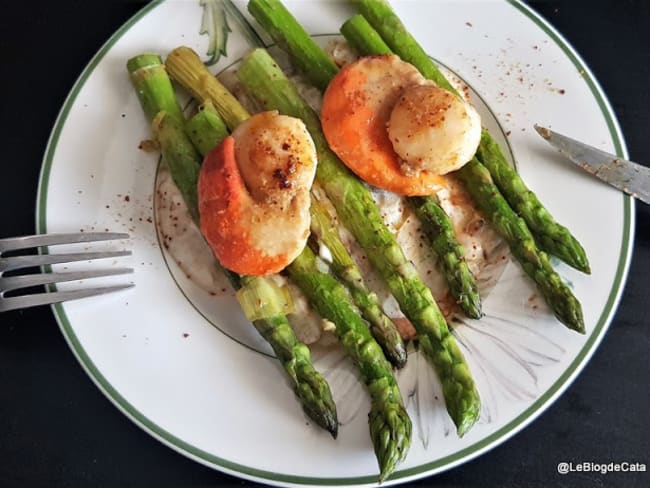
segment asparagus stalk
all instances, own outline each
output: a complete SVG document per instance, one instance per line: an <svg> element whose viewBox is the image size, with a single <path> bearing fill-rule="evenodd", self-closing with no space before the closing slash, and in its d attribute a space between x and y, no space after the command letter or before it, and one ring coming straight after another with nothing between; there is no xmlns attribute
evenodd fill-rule
<svg viewBox="0 0 650 488"><path fill-rule="evenodd" d="M325 220L331 219L326 209L321 209L321 204L317 199L312 198L311 214L314 222L320 221L323 232L316 232L322 242L333 254L334 262L332 268L340 280L348 286L356 304L371 327L371 331L391 362L398 368L402 368L407 359L406 348L396 327L383 312L375 294L370 293L361 277L361 273L341 241L337 231L331 232L324 231L326 225L334 227L332 223L326 224ZM215 77L204 75L207 71L197 55L188 47L180 47L171 52L167 60L167 68L172 77L185 86L201 100L206 100L206 105L219 108L226 125L232 130L250 116L246 110ZM199 140L196 144L209 144L214 138L210 136L210 131L206 130L201 136L205 141ZM211 110L206 110L206 115L202 116L198 114L190 123L193 127L209 116ZM222 127L214 121L210 123L221 133Z"/></svg>
<svg viewBox="0 0 650 488"><path fill-rule="evenodd" d="M183 130L182 122L183 118L170 81L160 58L155 55L141 55L130 59L126 65L146 116L150 122L156 121L154 125L154 134L161 148L162 154L169 166L173 179L178 186L194 218L198 218L197 195L196 185L201 159ZM276 316L252 322L259 333L269 342L288 375L306 414L336 438L338 427L336 409L328 384L322 375L314 369L308 348L299 342L285 316ZM226 272L234 287L238 289L246 280L245 276L241 279L235 273ZM264 297L266 301L275 297Z"/></svg>
<svg viewBox="0 0 650 488"><path fill-rule="evenodd" d="M405 456L409 448L412 427L390 365L380 347L372 336L366 324L357 313L357 309L352 302L348 290L331 275L326 264L319 261L310 248L306 246L296 260L288 266L287 270L291 278L302 290L310 302L322 316L336 325L335 333L349 355L358 367L371 396L371 410L369 414L369 429L380 469L380 480L385 479ZM201 141L216 139L207 124L198 123L193 125L202 129L191 134ZM329 236L329 245L335 248L342 245L338 234ZM204 117L209 108L194 117ZM241 110L237 109L227 113L234 113ZM323 210L317 203L316 209Z"/></svg>
<svg viewBox="0 0 650 488"><path fill-rule="evenodd" d="M446 322L428 288L424 285L393 236L384 224L368 190L357 178L353 176L328 147L317 116L298 95L295 89L264 51L257 50L248 56L239 70L240 79L258 99L282 112L301 117L305 122L315 141L319 156L317 179L329 195L346 227L350 229L367 254L372 265L382 276L404 312L416 329L424 352L437 371L443 386L447 409L456 426L459 435L463 435L477 420L480 408L480 399L466 362L447 326ZM277 26L289 26L297 23L286 9L277 7L279 0L250 0L248 8L264 28L270 22ZM291 50L295 57L303 53L311 53L302 60L318 57L323 59L328 57L303 30L292 31L292 35L282 38L284 30L269 28L278 44L296 44ZM310 76L316 67L304 62L306 75ZM258 80L268 78L272 82L262 87ZM260 9L268 11L263 15L254 15Z"/></svg>
<svg viewBox="0 0 650 488"><path fill-rule="evenodd" d="M332 275L321 269L327 269L307 246L304 252L287 268L289 275L295 283L303 289L320 314L336 324L336 334L339 340L358 367L364 382L369 390L372 402L369 417L369 428L374 449L380 468L379 481L383 481L406 455L410 444L412 425L404 406L400 392L390 366L366 325L358 315L349 298L347 290L336 281Z"/></svg>
<svg viewBox="0 0 650 488"><path fill-rule="evenodd" d="M385 55L392 54L391 50L381 37L361 14L356 14L351 17L341 26L340 31L351 46L357 50L361 55L370 54Z"/></svg>
<svg viewBox="0 0 650 488"><path fill-rule="evenodd" d="M302 26L288 11L281 2L274 0L256 0L248 3L248 8L250 12L267 31L283 50L289 54L292 61L302 72L309 72L312 83L321 90L325 90L331 79L337 72L338 68L322 50L311 50L305 53L301 49L302 38L309 36Z"/></svg>
<svg viewBox="0 0 650 488"><path fill-rule="evenodd" d="M557 318L568 327L580 333L585 332L581 306L579 302L568 287L550 265L547 254L543 251L539 250L531 233L523 219L517 216L500 193L494 184L487 168L475 158L456 173L459 178L464 184L481 210L489 219L496 230L507 242L513 255L520 261L525 272L534 280L545 299L552 309Z"/></svg>
<svg viewBox="0 0 650 488"><path fill-rule="evenodd" d="M211 102L207 102L200 107L198 113L186 121L185 126L185 130L187 134L200 154L204 155L219 144L228 134L228 129L225 123Z"/></svg>
<svg viewBox="0 0 650 488"><path fill-rule="evenodd" d="M533 279L558 319L569 328L581 333L585 332L582 308L579 302L568 287L550 265L547 255L539 248L525 221L515 213L492 180L490 172L476 157L455 173L465 184L466 188L476 203L499 233L507 242L514 256L518 259L526 273ZM400 56L413 64L427 77L438 83L439 78L444 78L436 66L406 29L387 3L382 0L359 0L358 4L365 17L367 13L370 24L379 31L384 39ZM457 92L445 79L447 89ZM391 30L386 29L384 25L391 25Z"/></svg>
<svg viewBox="0 0 650 488"><path fill-rule="evenodd" d="M157 55L146 54L130 59L127 64L127 68L131 74L131 78L146 116L152 126L153 135L158 142L173 176L174 180L187 204L194 219L198 219L196 188L200 165L200 157L187 137L176 137L183 132L183 117L169 80L160 59Z"/></svg>
<svg viewBox="0 0 650 488"><path fill-rule="evenodd" d="M364 318L368 321L372 334L382 348L387 358L395 367L400 368L406 364L407 354L405 345L395 325L382 309L377 295L368 288L358 267L341 241L336 226L333 221L328 210L315 193L313 192L311 210L311 230L327 248L333 257L331 267L334 273L347 287L355 303L359 308Z"/></svg>
<svg viewBox="0 0 650 488"><path fill-rule="evenodd" d="M228 129L233 130L242 121L248 118L249 114L225 86L218 81L207 69L196 69L196 62L198 58L190 49L185 47L175 49L168 55L165 66L170 76L177 81L189 91L195 99L202 101L211 101L225 123Z"/></svg>
<svg viewBox="0 0 650 488"><path fill-rule="evenodd" d="M521 178L507 163L496 143L485 130L477 154L479 160L487 167L494 181L510 205L526 222L542 249L562 259L570 265L588 274L590 270L585 251L575 237L564 227L557 223L531 190L525 184ZM355 0L359 10L384 40L390 49L406 61L417 67L425 77L432 80L440 86L452 92L457 93L425 51L408 31L399 18L385 0Z"/></svg>
<svg viewBox="0 0 650 488"><path fill-rule="evenodd" d="M418 68L424 77L433 81L439 86L456 94L456 90L430 59L427 54L406 28L387 2L383 0L354 0L355 4L362 15L368 22L363 31L368 32L367 26L376 31L388 47L403 60L412 64ZM366 37L367 34L360 33L358 37ZM359 23L354 27L360 27Z"/></svg>
<svg viewBox="0 0 650 488"><path fill-rule="evenodd" d="M413 197L408 200L414 206L416 214L422 223L424 230L431 242L432 248L437 255L439 264L447 281L451 293L468 316L478 319L482 316L480 297L477 283L465 259L465 249L456 238L452 222L434 197Z"/></svg>
<svg viewBox="0 0 650 488"><path fill-rule="evenodd" d="M405 314L418 332L421 347L436 368L443 386L448 411L456 425L459 435L463 435L475 422L479 415L480 403L478 393L466 362L429 290L421 280L412 264L407 259L392 233L386 227L367 187L350 172L329 148L321 129L318 116L299 95L294 85L286 77L265 49L255 49L246 56L238 71L238 77L249 93L257 98L266 108L278 110L282 113L301 118L305 123L313 138L319 157L316 179L328 195L335 207L339 217L366 252L371 263L383 278Z"/></svg>
<svg viewBox="0 0 650 488"><path fill-rule="evenodd" d="M127 60L127 69L130 75L130 79L135 89L147 120L151 123L158 113L165 112L181 123L184 118L175 96L170 82L159 55L155 54L142 54Z"/></svg>
<svg viewBox="0 0 650 488"><path fill-rule="evenodd" d="M533 192L529 190L519 175L507 162L499 146L484 129L476 156L488 169L495 183L513 209L522 217L533 234L540 247L547 252L554 255L573 267L585 273L590 273L590 266L584 250L581 245L568 229L555 221L553 217Z"/></svg>

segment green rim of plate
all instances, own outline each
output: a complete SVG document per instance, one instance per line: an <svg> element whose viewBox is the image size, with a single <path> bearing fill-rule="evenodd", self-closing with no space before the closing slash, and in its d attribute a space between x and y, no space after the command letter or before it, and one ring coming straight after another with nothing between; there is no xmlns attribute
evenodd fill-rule
<svg viewBox="0 0 650 488"><path fill-rule="evenodd" d="M497 431L466 448L432 462L407 469L398 470L383 484L388 485L431 475L470 460L503 442L521 430L539 415L566 389L588 361L603 337L612 319L622 292L631 257L631 245L634 228L633 211L634 202L631 197L623 194L623 233L616 273L607 301L596 325L577 356L553 385L522 413ZM62 305L58 304L52 306L55 317L67 342L83 368L97 386L117 408L135 423L154 437L178 452L198 462L236 476L278 485L283 484L339 486L376 483L376 475L338 478L322 478L291 475L262 470L228 461L192 446L154 423L135 408L107 381L83 348L76 336ZM138 12L113 34L86 66L70 92L58 116L46 149L39 179L36 208L36 226L39 233L47 232L47 202L49 178L53 159L63 126L81 88L112 46L138 21L164 1L156 0ZM621 157L628 157L621 132L610 105L591 72L567 41L544 19L519 0L505 0L545 32L560 48L578 70L584 70L584 80L595 99L604 117L617 154Z"/></svg>

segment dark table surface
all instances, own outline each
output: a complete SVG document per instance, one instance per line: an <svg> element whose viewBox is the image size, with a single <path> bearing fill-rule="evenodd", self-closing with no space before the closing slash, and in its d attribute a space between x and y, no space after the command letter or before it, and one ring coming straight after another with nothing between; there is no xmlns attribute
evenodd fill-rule
<svg viewBox="0 0 650 488"><path fill-rule="evenodd" d="M82 370L61 335L49 307L8 313L0 316L0 486L195 486L254 485L198 465L162 445L125 418L97 389ZM650 388L647 376L650 364L650 316L647 297L650 268L650 208L640 203L636 208L637 230L628 282L613 324L593 359L567 392L530 426L510 440L477 459L441 475L415 482L414 486L650 486L650 473L620 474L576 473L562 476L556 472L558 462L650 462ZM34 233L35 198L40 164L50 130L58 111L79 73L103 42L143 4L126 0L97 2L52 0L0 2L0 75L2 147L0 163L3 173L0 195L0 237ZM607 93L622 126L632 159L650 165L648 134L650 124L650 3L645 0L550 1L529 2L576 47Z"/></svg>

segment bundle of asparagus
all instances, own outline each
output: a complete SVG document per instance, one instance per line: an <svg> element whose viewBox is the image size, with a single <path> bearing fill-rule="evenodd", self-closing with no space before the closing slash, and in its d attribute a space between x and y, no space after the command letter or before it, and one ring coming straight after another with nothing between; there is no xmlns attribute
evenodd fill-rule
<svg viewBox="0 0 650 488"><path fill-rule="evenodd" d="M265 49L256 49L248 54L238 69L238 77L249 93L253 94L268 109L275 109L283 113L299 117L304 121L316 144L319 160L316 178L331 199L342 223L350 231L366 253L370 262L384 280L404 313L414 326L418 334L420 346L437 370L442 384L448 412L456 425L459 435L464 434L474 423L478 417L480 404L479 396L464 358L448 328L445 319L432 296L431 291L424 285L413 266L406 258L394 235L386 227L367 187L351 174L329 148L320 127L320 122L317 115L300 96L292 82L287 78Z"/></svg>
<svg viewBox="0 0 650 488"><path fill-rule="evenodd" d="M337 336L358 367L371 395L372 404L369 416L369 426L380 468L380 479L389 475L406 454L410 443L411 425L389 363L353 304L347 291L327 270L310 248L306 247L300 255L287 269L291 279L298 284L320 314L335 323ZM188 203L196 202L196 178L199 164L196 152L183 133L182 117L174 98L165 72L157 56L144 55L131 59L128 67L146 113L153 116L154 131L164 157L168 162L172 175ZM296 390L308 414L335 435L337 426L334 406L328 386L311 365L308 348L297 341L285 317L273 317L255 321L256 328L270 343L296 383ZM187 123L185 128L197 149L203 153L207 152L225 136L226 130L218 114L207 106ZM249 116L247 112L224 88L217 100L220 106L229 106L222 114L227 126L233 128ZM171 130L161 133L155 125L167 118L171 123ZM236 285L247 282L251 278L232 276ZM328 408L330 415L324 419L321 410ZM165 93L164 104L157 100L161 92ZM301 374L308 370L307 366L312 368L309 375ZM168 117L166 109L174 115Z"/></svg>
<svg viewBox="0 0 650 488"><path fill-rule="evenodd" d="M372 399L369 428L383 481L408 452L412 426L390 366L401 367L406 360L405 346L393 324L383 311L375 294L368 288L358 267L341 241L333 215L317 196L326 193L343 225L350 230L416 330L422 349L439 374L448 411L461 436L474 424L479 415L480 401L471 373L433 297L383 221L369 191L329 149L316 115L265 49L256 49L246 56L237 73L242 85L263 107L302 119L315 142L319 160L311 208L312 232L310 243L286 269L288 276L298 285L320 315L336 324L336 336L357 365ZM509 245L513 254L535 281L558 318L570 328L585 332L580 304L552 268L546 255L536 243L581 271L590 272L584 250L568 231L557 223L507 163L495 142L485 130L476 157L456 173L477 205ZM194 218L198 218L196 184L202 158L250 115L207 70L193 51L180 47L172 52L165 63L166 71L204 105L204 109L185 122L159 56L143 55L129 60L128 71L172 175ZM281 361L307 414L336 437L336 411L327 382L312 366L308 348L297 340L283 314L267 315L253 323ZM417 67L424 76L452 92L457 93L408 32L384 0L360 0L356 2L363 15L355 15L341 29L348 42L363 54L397 54ZM469 317L481 318L480 300L475 279L467 265L449 219L434 196L408 198L429 237L453 296ZM339 70L278 0L250 0L249 10L315 86L324 90ZM272 285L256 288L265 304L279 301ZM255 279L225 271L236 288L249 285ZM324 264L312 249L324 245L333 256L330 265Z"/></svg>
<svg viewBox="0 0 650 488"><path fill-rule="evenodd" d="M340 239L338 232L334 232L335 224L332 223L329 211L317 196L319 192L314 192L310 210L314 235L332 254L332 270L342 282L346 284L363 316L370 324L372 333L381 346L386 356L396 368L402 368L406 361L406 349L404 343L395 326L382 310L376 295L370 292L363 280L362 274ZM226 128L232 130L249 117L248 113L239 101L213 76L206 69L196 53L185 47L179 47L172 51L167 58L166 66L170 74L192 93L196 99L215 107L223 118L223 127L215 127L215 136L225 134ZM215 116L211 110L203 110L204 115L198 116L189 121L191 138L209 137L208 125L215 126L207 118ZM214 137L206 140L196 140L197 147L203 147L203 155L217 145L219 141Z"/></svg>
<svg viewBox="0 0 650 488"><path fill-rule="evenodd" d="M478 393L466 363L430 291L422 282L391 233L385 225L368 189L350 173L328 147L320 128L318 116L300 96L295 87L264 49L255 49L247 56L237 71L237 75L248 92L269 109L302 119L314 140L319 158L316 181L330 197L342 222L351 232L366 252L371 263L384 279L406 315L418 331L420 345L439 371L448 410L461 436L478 418L480 403ZM218 96L223 90L206 81L210 76L195 54L186 49L177 49L165 62L171 76L200 100L210 100L219 108Z"/></svg>

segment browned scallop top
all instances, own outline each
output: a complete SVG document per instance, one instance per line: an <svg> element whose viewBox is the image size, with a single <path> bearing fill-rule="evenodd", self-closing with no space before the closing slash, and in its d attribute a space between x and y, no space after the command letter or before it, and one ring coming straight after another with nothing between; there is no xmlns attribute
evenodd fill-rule
<svg viewBox="0 0 650 488"><path fill-rule="evenodd" d="M403 92L401 96L399 102L401 106L410 116L414 126L435 128L442 126L445 121L446 114L451 107L454 100L455 95L447 91L438 90L436 91L432 90L430 86L413 86ZM421 109L426 106L426 110Z"/></svg>
<svg viewBox="0 0 650 488"><path fill-rule="evenodd" d="M235 133L236 145L236 157L241 175L250 194L256 201L265 201L283 199L282 194L303 186L304 173L303 168L313 166L315 162L310 138L295 130L285 130L285 121L274 112L264 112L253 117L240 126L241 131Z"/></svg>

